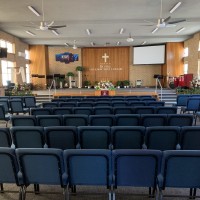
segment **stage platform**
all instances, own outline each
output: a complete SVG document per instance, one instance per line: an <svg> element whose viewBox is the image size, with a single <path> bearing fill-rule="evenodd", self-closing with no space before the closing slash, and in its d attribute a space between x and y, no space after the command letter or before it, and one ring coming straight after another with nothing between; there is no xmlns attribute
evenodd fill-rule
<svg viewBox="0 0 200 200"><path fill-rule="evenodd" d="M34 91L32 92L36 95L51 95L55 98L57 98L60 96L95 96L95 89L82 89L74 88L70 89L68 88L66 89L59 89L53 90L55 89L49 90L51 91L47 90ZM158 94L155 90L155 88L121 88L115 90L115 96L137 96L150 95L158 99L159 99L159 95Z"/></svg>

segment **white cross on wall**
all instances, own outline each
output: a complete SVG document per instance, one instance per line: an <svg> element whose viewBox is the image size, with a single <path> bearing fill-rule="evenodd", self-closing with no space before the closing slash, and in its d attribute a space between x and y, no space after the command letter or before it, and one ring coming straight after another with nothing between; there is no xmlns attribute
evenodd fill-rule
<svg viewBox="0 0 200 200"><path fill-rule="evenodd" d="M102 57L104 60L104 62L107 62L107 60L109 57L105 52L104 55Z"/></svg>

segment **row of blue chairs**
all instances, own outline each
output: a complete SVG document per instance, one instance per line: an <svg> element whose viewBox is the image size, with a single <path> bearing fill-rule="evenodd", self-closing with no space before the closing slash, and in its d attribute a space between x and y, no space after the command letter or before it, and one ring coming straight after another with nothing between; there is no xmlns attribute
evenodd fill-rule
<svg viewBox="0 0 200 200"><path fill-rule="evenodd" d="M44 127L53 126L107 126L143 126L147 127L152 126L193 126L193 115L189 114L124 114L108 115L110 114L104 115L93 115L73 114L69 114L67 115L35 115L37 116L31 115L21 115L17 116L15 115L11 116L11 120L12 126L40 126Z"/></svg>
<svg viewBox="0 0 200 200"><path fill-rule="evenodd" d="M100 150L82 150L78 149L72 150L46 149L26 149L26 148L14 150L10 148L0 148L0 183L15 183L20 187L19 194L19 200L25 200L27 187L31 184L35 185L35 192L39 193L39 184L52 185L60 185L64 190L64 200L69 199L70 194L70 189L80 185L103 186L108 189L107 193L110 200L115 200L117 196L117 188L130 186L135 187L144 187L153 188L153 194L156 199L162 200L164 188L189 188L194 191L190 196L191 200L195 198L196 189L200 188L200 172L199 168L200 164L200 151L189 151L185 150L179 151L166 151L162 152L158 150Z"/></svg>
<svg viewBox="0 0 200 200"><path fill-rule="evenodd" d="M47 108L31 108L30 113L32 115L57 115L62 114L60 115L67 114L76 114L97 115L104 114L102 115L109 114L176 114L177 112L177 107L168 107L160 106L156 107L152 106L139 106L133 107L125 106L127 107L121 106L117 107L107 106L97 107L99 106L95 107L65 107L59 108L61 107Z"/></svg>
<svg viewBox="0 0 200 200"><path fill-rule="evenodd" d="M194 126L176 127L178 126L164 127L147 127L137 126L131 127L115 126L111 127L105 126L83 126L79 127L69 126L39 127L35 126L33 127L17 126L19 127L4 128L0 128L0 147L25 148L56 148L65 150L66 149L73 149L77 148L86 149L142 149L171 150L181 149L184 150L200 150L200 127Z"/></svg>
<svg viewBox="0 0 200 200"><path fill-rule="evenodd" d="M177 94L176 102L175 106L180 106L178 107L186 106L189 98L200 98L200 93L199 95L197 94L179 94L178 96Z"/></svg>
<svg viewBox="0 0 200 200"><path fill-rule="evenodd" d="M43 108L48 107L80 107L89 107L106 106L110 106L114 107L123 106L164 106L165 104L165 102L161 101L140 101L142 102L136 101L111 101L103 101L95 102L86 101L82 102L48 102L42 103L42 106Z"/></svg>

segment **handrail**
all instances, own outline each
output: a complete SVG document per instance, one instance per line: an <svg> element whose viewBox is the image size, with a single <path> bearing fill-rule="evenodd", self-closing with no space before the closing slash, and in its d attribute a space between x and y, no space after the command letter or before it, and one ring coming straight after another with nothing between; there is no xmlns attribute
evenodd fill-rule
<svg viewBox="0 0 200 200"><path fill-rule="evenodd" d="M49 88L49 100L50 102L51 100L50 94L51 96L50 92L53 86L54 88L54 92L56 95L56 84L55 79L53 79L51 84Z"/></svg>
<svg viewBox="0 0 200 200"><path fill-rule="evenodd" d="M161 96L161 102L162 100L162 92L163 88L159 79L160 78L156 78L156 86L155 91L157 94L158 83L160 86L161 94L160 92Z"/></svg>

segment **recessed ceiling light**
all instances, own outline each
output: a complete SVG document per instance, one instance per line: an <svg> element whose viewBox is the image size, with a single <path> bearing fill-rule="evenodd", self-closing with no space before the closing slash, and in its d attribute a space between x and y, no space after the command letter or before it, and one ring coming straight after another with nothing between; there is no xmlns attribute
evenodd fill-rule
<svg viewBox="0 0 200 200"><path fill-rule="evenodd" d="M172 13L183 3L181 2L179 2L168 12Z"/></svg>
<svg viewBox="0 0 200 200"><path fill-rule="evenodd" d="M31 10L36 16L40 16L40 14L34 7L30 6L28 6L29 10Z"/></svg>
<svg viewBox="0 0 200 200"><path fill-rule="evenodd" d="M86 29L87 34L90 35L91 35L91 30L90 29Z"/></svg>
<svg viewBox="0 0 200 200"><path fill-rule="evenodd" d="M35 34L30 31L26 31L26 33L32 36L36 36L36 34Z"/></svg>
<svg viewBox="0 0 200 200"><path fill-rule="evenodd" d="M184 29L185 31L185 27L184 27L180 28L180 29L175 32L178 33L179 33L183 31Z"/></svg>
<svg viewBox="0 0 200 200"><path fill-rule="evenodd" d="M119 34L123 34L124 32L124 28L121 28L119 32Z"/></svg>
<svg viewBox="0 0 200 200"><path fill-rule="evenodd" d="M152 32L153 35L158 29L158 27L156 27Z"/></svg>
<svg viewBox="0 0 200 200"><path fill-rule="evenodd" d="M57 36L60 34L55 30L51 30L53 31L51 32Z"/></svg>

